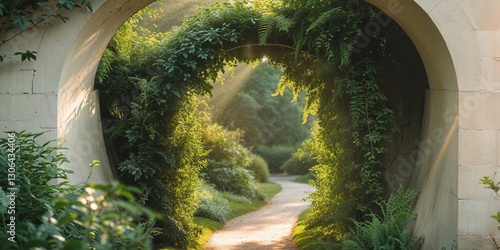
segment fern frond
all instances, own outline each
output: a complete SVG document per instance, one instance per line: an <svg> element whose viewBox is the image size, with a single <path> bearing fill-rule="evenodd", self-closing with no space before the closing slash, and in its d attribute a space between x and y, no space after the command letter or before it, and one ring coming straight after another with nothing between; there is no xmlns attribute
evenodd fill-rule
<svg viewBox="0 0 500 250"><path fill-rule="evenodd" d="M276 28L280 31L284 31L288 32L291 27L292 27L294 23L293 20L282 15L279 15L275 16L275 22Z"/></svg>
<svg viewBox="0 0 500 250"><path fill-rule="evenodd" d="M274 30L283 31L287 32L292 27L294 23L293 20L286 17L282 15L278 15L276 16L263 16L260 21L259 34L259 43L262 45L266 45L269 37L273 31Z"/></svg>
<svg viewBox="0 0 500 250"><path fill-rule="evenodd" d="M265 45L267 44L267 40L271 33L274 28L275 18L272 16L264 16L260 19L259 36L259 42L261 45Z"/></svg>
<svg viewBox="0 0 500 250"><path fill-rule="evenodd" d="M343 14L345 11L340 7L336 7L338 8L334 8L323 13L307 28L306 33L307 34L311 31L324 24L329 20L330 20L333 15L336 14Z"/></svg>

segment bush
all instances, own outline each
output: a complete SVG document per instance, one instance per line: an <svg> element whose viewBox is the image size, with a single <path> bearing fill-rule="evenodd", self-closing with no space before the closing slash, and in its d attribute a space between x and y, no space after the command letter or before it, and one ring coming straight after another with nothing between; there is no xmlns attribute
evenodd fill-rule
<svg viewBox="0 0 500 250"><path fill-rule="evenodd" d="M209 161L207 168L211 168L220 167L216 165L221 162L231 168L240 167L247 167L251 162L251 153L249 149L242 145L243 132L241 130L231 131L224 128L218 124L210 124L210 120L205 122L202 132L202 140L204 148L209 152L207 158Z"/></svg>
<svg viewBox="0 0 500 250"><path fill-rule="evenodd" d="M283 172L280 168L288 159L292 157L293 152L295 151L295 147L285 146L274 146L270 147L264 146L260 146L255 148L255 153L263 158L267 162L270 173L281 173Z"/></svg>
<svg viewBox="0 0 500 250"><path fill-rule="evenodd" d="M200 200L195 216L207 218L222 223L224 223L227 219L231 210L228 200L219 192L211 186L206 184L202 184L198 191L198 195Z"/></svg>
<svg viewBox="0 0 500 250"><path fill-rule="evenodd" d="M309 169L318 163L315 160L310 157L305 157L301 159L295 155L290 158L282 165L279 167L288 174L293 175L303 175L309 173Z"/></svg>
<svg viewBox="0 0 500 250"><path fill-rule="evenodd" d="M269 178L269 171L268 166L266 162L261 156L253 154L251 157L252 161L250 165L247 167L252 173L256 180L260 182L267 182Z"/></svg>
<svg viewBox="0 0 500 250"><path fill-rule="evenodd" d="M44 133L27 133L23 131L19 133L9 133L7 138L0 139L0 166L9 166L10 163L15 169L15 176L14 181L16 192L16 217L21 218L26 221L39 222L42 215L46 213L47 209L46 205L50 204L51 200L59 196L76 191L77 187L69 185L67 181L67 175L73 171L60 168L58 166L69 161L63 154L59 153L60 147L52 146L57 143L53 141L40 145L37 140ZM7 167L2 167L0 170L0 185L7 193L7 186L9 174ZM55 179L60 179L64 181L53 184L48 182Z"/></svg>
<svg viewBox="0 0 500 250"><path fill-rule="evenodd" d="M248 170L241 168L228 168L224 167L220 168L207 169L205 177L208 182L214 185L217 190L226 192L230 192L235 194L240 195L253 199L263 199L264 196L257 190L255 180L252 174Z"/></svg>
<svg viewBox="0 0 500 250"><path fill-rule="evenodd" d="M8 133L8 139L0 138L0 165L10 167L0 169L0 216L4 222L0 228L0 246L10 249L111 249L126 245L135 249L145 249L151 247L151 236L154 232L152 219L157 218L156 214L135 201L134 194L140 193L140 189L115 182L108 184L69 185L67 181L67 175L70 171L61 169L59 165L68 161L66 157L60 153L61 148L49 145L56 142L48 142L40 145L37 140L43 133L36 134L21 132L19 133ZM15 236L9 233L10 227L6 221L15 216ZM15 198L15 208L8 208L12 196ZM8 176L10 169L14 169L15 176ZM141 217L151 219L144 223L140 221ZM95 161L90 167L97 167L99 161ZM52 184L55 178L59 179L58 183Z"/></svg>
<svg viewBox="0 0 500 250"><path fill-rule="evenodd" d="M242 168L234 168L223 167L219 168L208 169L206 177L209 183L213 184L217 190L221 191L230 192L237 194L242 194L247 190L251 188L251 181L253 180L253 176L246 170Z"/></svg>

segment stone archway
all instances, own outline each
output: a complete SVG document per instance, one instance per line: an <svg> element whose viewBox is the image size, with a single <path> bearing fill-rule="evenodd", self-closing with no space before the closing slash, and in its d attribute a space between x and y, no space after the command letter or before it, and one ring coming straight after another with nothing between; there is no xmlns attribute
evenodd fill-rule
<svg viewBox="0 0 500 250"><path fill-rule="evenodd" d="M453 0L445 1L423 0L368 0L373 4L393 17L412 39L419 52L427 71L430 87L427 93L422 135L415 174L412 183L422 189L417 206L419 217L415 226L416 233L426 235L424 249L451 247L455 239L461 249L491 249L490 234L498 235L495 222L488 217L499 209L497 203L477 182L480 177L493 174L498 166L500 153L497 149L497 132L500 128L499 111L488 109L500 103L500 95L494 91L500 88L499 52L493 49L493 44L500 41L500 24L484 17L483 11L492 15L500 9L500 4L491 0L481 3ZM52 29L36 29L11 42L0 50L25 49L36 49L41 52L36 62L21 63L13 62L0 64L0 126L3 130L14 129L49 130L47 137L63 141L65 146L71 149L69 155L77 174L72 181L77 182L84 180L90 170L81 168L96 158L102 161L103 167L94 172L92 180L105 182L112 179L112 172L106 167L107 159L102 136L97 94L93 89L93 80L100 57L106 45L120 25L134 13L153 1L100 0L94 1L95 11L92 15L76 12L70 15L71 21L66 25L58 25ZM406 171L407 165L402 161L400 171Z"/></svg>

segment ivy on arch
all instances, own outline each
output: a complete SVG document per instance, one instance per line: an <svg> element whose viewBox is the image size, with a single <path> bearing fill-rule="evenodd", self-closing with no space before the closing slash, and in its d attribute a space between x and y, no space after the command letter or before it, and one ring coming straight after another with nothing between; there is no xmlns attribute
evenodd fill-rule
<svg viewBox="0 0 500 250"><path fill-rule="evenodd" d="M117 167L121 181L139 186L146 191L145 202L163 214L166 220L158 223L164 233L156 240L161 244L166 243L181 247L194 247L197 230L192 220L196 205L195 193L198 172L205 166L202 157L206 153L199 146L199 137L195 134L200 125L190 116L197 108L193 96L210 94L211 86L209 82L216 79L225 66L242 62L252 62L266 56L272 64L278 65L284 70L284 76L278 87L278 93L288 86L296 93L304 90L308 92L306 112L316 114L319 122L314 139L306 143L304 152L314 155L320 164L314 168L317 178L314 184L317 190L311 196L314 202L308 226L325 229L325 235L341 239L349 229L349 218L362 219L365 214L373 211L386 195L382 178L383 164L381 159L394 126L392 112L386 105L386 98L379 88L379 66L376 59L386 58L384 48L389 30L377 37L364 49L354 51L359 26L371 20L376 14L375 9L362 1L316 1L298 0L272 5L262 2L242 2L218 4L202 10L187 19L162 42L128 60L120 58L112 63L112 69L100 87L110 106L114 107L115 120L108 123L108 137L118 152ZM181 129L187 131L187 138L175 138L175 131Z"/></svg>

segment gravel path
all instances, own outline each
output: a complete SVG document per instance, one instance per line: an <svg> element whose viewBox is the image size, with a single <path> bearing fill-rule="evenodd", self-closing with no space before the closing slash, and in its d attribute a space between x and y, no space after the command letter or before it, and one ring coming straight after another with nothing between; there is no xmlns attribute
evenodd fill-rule
<svg viewBox="0 0 500 250"><path fill-rule="evenodd" d="M256 249L260 250L267 249L283 249L290 250L297 249L292 242L291 233L299 214L310 206L310 201L302 201L302 198L307 196L306 192L314 190L311 186L304 184L293 182L294 177L285 176L270 177L270 181L280 184L284 189L273 198L268 205L258 210L236 218L228 222L224 227L213 234L206 246L207 250L228 250L232 249L239 250L247 250Z"/></svg>

